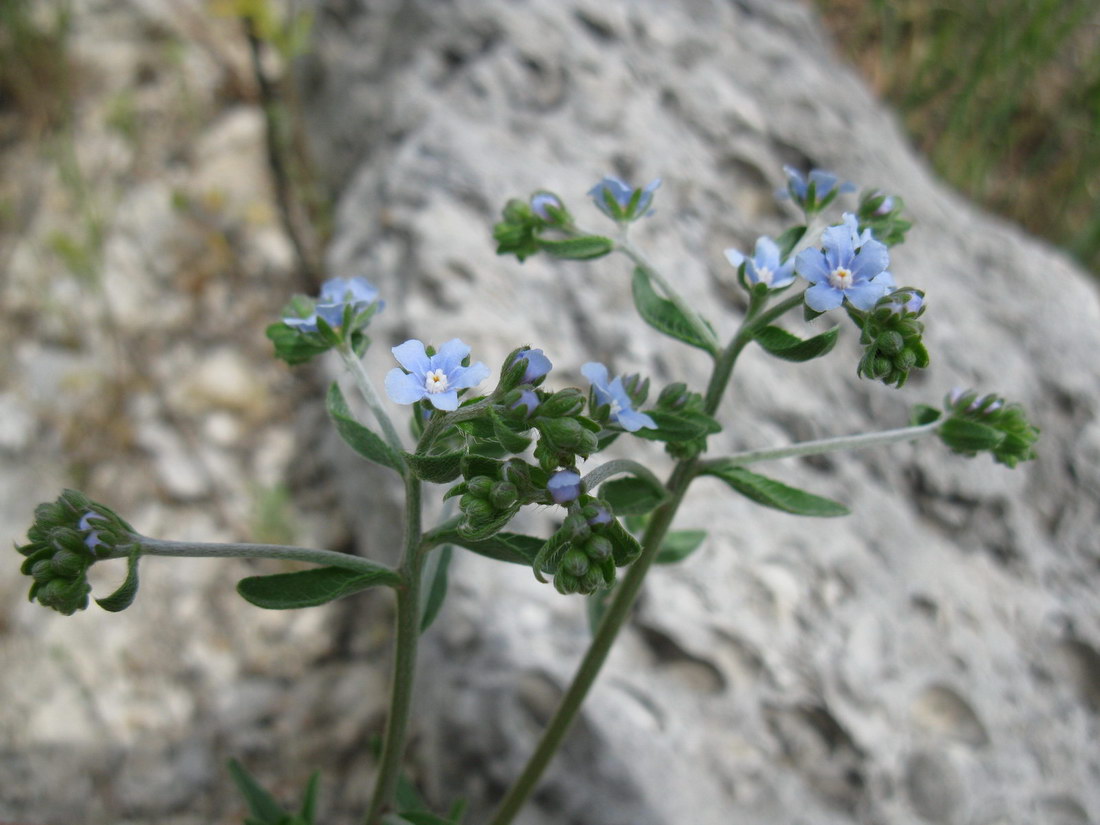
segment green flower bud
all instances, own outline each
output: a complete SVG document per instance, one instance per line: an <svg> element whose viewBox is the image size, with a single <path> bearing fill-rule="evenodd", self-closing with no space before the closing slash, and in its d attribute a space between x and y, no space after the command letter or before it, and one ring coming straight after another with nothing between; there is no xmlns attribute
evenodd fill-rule
<svg viewBox="0 0 1100 825"><path fill-rule="evenodd" d="M580 591L589 594L605 589L613 583L606 580L602 566L595 565L590 567L581 580L580 587Z"/></svg>
<svg viewBox="0 0 1100 825"><path fill-rule="evenodd" d="M658 396L657 407L664 410L674 411L684 408L688 403L689 398L691 394L688 389L686 384L682 383L675 383L665 387Z"/></svg>
<svg viewBox="0 0 1100 825"><path fill-rule="evenodd" d="M58 576L65 578L72 578L82 573L89 565L90 561L87 552L82 556L67 550L61 550L53 556L50 563Z"/></svg>
<svg viewBox="0 0 1100 825"><path fill-rule="evenodd" d="M565 418L578 415L583 409L585 404L585 395L579 390L575 388L567 388L554 393L541 403L538 410L540 417L551 418Z"/></svg>
<svg viewBox="0 0 1100 825"><path fill-rule="evenodd" d="M562 559L560 569L571 575L579 578L584 576L589 571L589 563L588 559L584 553L574 547L568 551Z"/></svg>
<svg viewBox="0 0 1100 825"><path fill-rule="evenodd" d="M599 535L592 535L584 544L583 549L588 558L594 562L602 562L612 557L613 551L613 546L610 540L603 536Z"/></svg>
<svg viewBox="0 0 1100 825"><path fill-rule="evenodd" d="M577 592L580 584L579 580L575 577L565 572L559 571L554 577L554 585L558 592L564 595L572 594Z"/></svg>
<svg viewBox="0 0 1100 825"><path fill-rule="evenodd" d="M892 330L888 330L878 337L876 344L879 350L883 353L889 356L897 355L901 351L905 344L903 336L899 332Z"/></svg>
<svg viewBox="0 0 1100 825"><path fill-rule="evenodd" d="M58 574L53 565L52 560L48 559L41 559L33 564L30 570L30 574L35 581L43 584L57 577Z"/></svg>
<svg viewBox="0 0 1100 825"><path fill-rule="evenodd" d="M476 476L468 480L467 485L467 494L476 499L489 499L495 482L494 479L488 476Z"/></svg>
<svg viewBox="0 0 1100 825"><path fill-rule="evenodd" d="M482 521L491 519L494 515L496 511L492 504L486 499L479 498L475 497L470 494L465 494L460 499L460 508L469 521Z"/></svg>
<svg viewBox="0 0 1100 825"><path fill-rule="evenodd" d="M516 485L505 481L501 481L493 485L490 491L489 500L494 507L499 510L505 509L515 503L518 497L518 491Z"/></svg>
<svg viewBox="0 0 1100 825"><path fill-rule="evenodd" d="M591 528L582 513L574 512L569 515L565 520L562 526L561 530L569 535L572 541L577 542L583 542L587 540L591 534Z"/></svg>

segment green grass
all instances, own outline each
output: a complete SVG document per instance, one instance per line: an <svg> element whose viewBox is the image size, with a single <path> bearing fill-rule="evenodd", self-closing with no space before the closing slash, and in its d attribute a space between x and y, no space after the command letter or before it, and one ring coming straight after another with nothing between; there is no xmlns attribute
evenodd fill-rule
<svg viewBox="0 0 1100 825"><path fill-rule="evenodd" d="M818 0L818 5L842 49L865 72L878 93L897 107L910 134L943 177L978 201L1063 246L1093 271L1100 271L1100 2L1081 0Z"/></svg>

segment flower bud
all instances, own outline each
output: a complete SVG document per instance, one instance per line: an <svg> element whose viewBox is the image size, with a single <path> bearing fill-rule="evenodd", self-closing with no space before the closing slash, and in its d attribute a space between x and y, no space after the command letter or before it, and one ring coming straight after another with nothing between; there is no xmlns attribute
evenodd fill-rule
<svg viewBox="0 0 1100 825"><path fill-rule="evenodd" d="M876 343L880 351L889 356L897 355L904 348L904 340L901 334L892 330L888 330L878 337Z"/></svg>
<svg viewBox="0 0 1100 825"><path fill-rule="evenodd" d="M545 191L539 191L532 195L530 202L531 211L539 218L545 222L554 225L568 223L568 215L562 202L558 196L551 192Z"/></svg>
<svg viewBox="0 0 1100 825"><path fill-rule="evenodd" d="M563 571L560 571L554 575L554 585L558 592L564 595L568 595L578 592L580 582L577 578Z"/></svg>
<svg viewBox="0 0 1100 825"><path fill-rule="evenodd" d="M569 388L558 391L542 401L539 410L541 416L549 418L565 418L575 416L583 410L585 402L585 395L575 388Z"/></svg>
<svg viewBox="0 0 1100 825"><path fill-rule="evenodd" d="M498 510L502 510L506 509L516 502L518 498L518 491L516 485L505 481L501 481L493 485L489 494L489 502Z"/></svg>
<svg viewBox="0 0 1100 825"><path fill-rule="evenodd" d="M524 389L520 390L514 390L513 393L506 397L505 405L508 409L524 419L530 418L538 410L540 403L537 393L531 389Z"/></svg>
<svg viewBox="0 0 1100 825"><path fill-rule="evenodd" d="M573 542L583 542L591 535L591 529L582 513L576 512L572 512L565 520L561 529Z"/></svg>
<svg viewBox="0 0 1100 825"><path fill-rule="evenodd" d="M592 535L584 545L584 551L588 558L594 562L602 562L612 557L613 550L613 546L610 540L603 536L597 535Z"/></svg>
<svg viewBox="0 0 1100 825"><path fill-rule="evenodd" d="M605 578L605 574L601 565L593 565L587 571L580 583L579 591L588 594L594 593L607 588L614 582L614 577L610 582Z"/></svg>
<svg viewBox="0 0 1100 825"><path fill-rule="evenodd" d="M681 409L688 403L689 393L686 384L678 382L667 386L662 390L658 397L657 406L662 409L672 411Z"/></svg>
<svg viewBox="0 0 1100 825"><path fill-rule="evenodd" d="M479 499L489 499L495 482L491 477L483 475L479 475L468 480L466 488L468 494L473 497Z"/></svg>
<svg viewBox="0 0 1100 825"><path fill-rule="evenodd" d="M585 554L581 551L575 548L571 548L565 555L562 560L560 569L573 576L582 577L588 572L589 566L589 561Z"/></svg>
<svg viewBox="0 0 1100 825"><path fill-rule="evenodd" d="M467 493L460 498L460 508L469 521L483 521L491 519L495 513L494 507L488 500L475 497Z"/></svg>
<svg viewBox="0 0 1100 825"><path fill-rule="evenodd" d="M555 503L564 505L574 500L580 495L581 489L580 475L573 470L559 470L551 476L547 484L547 489Z"/></svg>

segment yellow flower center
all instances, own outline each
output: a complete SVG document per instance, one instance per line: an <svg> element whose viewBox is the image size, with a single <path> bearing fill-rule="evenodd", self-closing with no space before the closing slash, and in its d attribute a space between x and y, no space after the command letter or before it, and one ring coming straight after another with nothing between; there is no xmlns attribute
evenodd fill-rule
<svg viewBox="0 0 1100 825"><path fill-rule="evenodd" d="M849 289L853 283L854 277L851 271L843 267L838 267L828 274L829 284L836 289L843 290Z"/></svg>
<svg viewBox="0 0 1100 825"><path fill-rule="evenodd" d="M448 387L448 380L442 369L436 369L427 373L425 379L425 388L429 394L437 394L447 391Z"/></svg>

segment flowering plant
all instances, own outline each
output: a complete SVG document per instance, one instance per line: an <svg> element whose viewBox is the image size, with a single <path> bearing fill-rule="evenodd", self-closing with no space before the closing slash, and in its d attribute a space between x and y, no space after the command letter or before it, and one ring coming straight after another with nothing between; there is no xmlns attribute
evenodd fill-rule
<svg viewBox="0 0 1100 825"><path fill-rule="evenodd" d="M329 387L325 405L336 429L353 451L393 473L406 490L402 555L394 567L355 555L302 547L250 544L198 544L145 537L106 506L70 489L39 509L22 547L23 572L31 577L30 598L67 615L89 606L88 569L99 562L126 557L129 571L120 589L95 601L109 612L128 608L138 592L138 561L147 556L234 556L293 559L314 565L305 571L244 578L236 587L242 598L263 609L301 609L371 588L391 588L396 602L392 695L366 825L457 825L462 805L442 815L397 792L411 708L417 644L446 597L448 564L455 546L499 561L528 566L540 582L551 580L557 592L586 595L594 638L526 768L502 800L489 825L511 823L562 742L653 565L682 561L706 539L704 531L670 529L694 480L709 475L759 505L810 518L847 515L845 504L784 484L748 469L749 465L787 456L810 455L937 436L955 453L972 456L984 451L1009 468L1033 457L1038 433L1019 405L971 391L950 392L941 407L917 405L907 426L719 456L708 456L708 438L722 429L721 406L738 356L751 344L786 362L808 362L831 353L841 326L804 338L775 323L798 308L807 320L841 309L858 330L862 353L856 375L898 387L930 361L923 339L926 294L916 287L896 287L888 250L909 229L898 200L875 189L821 233L809 229L833 201L854 187L827 173L789 170L786 192L806 218L777 238L759 237L752 258L732 248L726 254L748 296L747 310L729 339L679 294L628 237L630 223L650 215L660 179L640 189L608 176L588 192L596 208L616 224L616 239L581 229L559 196L541 189L528 200L510 200L493 232L499 253L586 261L619 252L633 264L631 291L639 316L660 334L706 353L713 363L709 383L697 389L673 381L650 397L651 381L640 375L614 375L608 365L593 361L578 367L590 387L547 388L554 364L544 350L521 344L504 359L495 386L484 387L492 372L456 337L436 349L415 338L395 346L383 386L391 402L407 408L410 439L401 435L364 359L371 342L364 332L382 306L378 291L363 277L330 279L315 299L297 295L267 332L278 357L294 365L331 350L341 358L371 417L354 415L338 382ZM312 779L297 814L290 814L235 761L229 767L250 808L249 824L314 823L319 783ZM619 438L658 442L677 463L665 480L636 459L594 459ZM425 482L447 486L443 499L457 499L457 512L425 530L421 508ZM522 507L554 507L555 525L548 535L528 535L507 529Z"/></svg>

